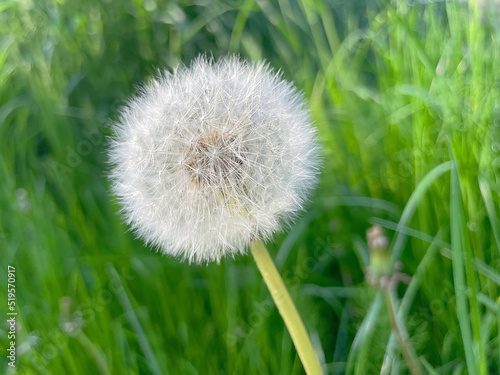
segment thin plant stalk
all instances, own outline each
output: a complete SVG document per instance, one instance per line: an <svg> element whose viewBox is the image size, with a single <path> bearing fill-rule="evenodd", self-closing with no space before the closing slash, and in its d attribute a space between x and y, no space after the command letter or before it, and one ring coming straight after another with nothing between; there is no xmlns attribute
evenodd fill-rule
<svg viewBox="0 0 500 375"><path fill-rule="evenodd" d="M399 324L397 316L396 305L394 293L390 286L384 289L386 300L388 310L389 318L392 328L395 333L404 358L410 371L412 375L423 375L423 374L418 363L418 360L415 352L409 341L409 336L403 324Z"/></svg>
<svg viewBox="0 0 500 375"><path fill-rule="evenodd" d="M250 248L258 268L285 323L289 332L307 375L324 375L317 356L314 351L311 341L298 312L278 271L264 243L261 240L257 239L250 242Z"/></svg>

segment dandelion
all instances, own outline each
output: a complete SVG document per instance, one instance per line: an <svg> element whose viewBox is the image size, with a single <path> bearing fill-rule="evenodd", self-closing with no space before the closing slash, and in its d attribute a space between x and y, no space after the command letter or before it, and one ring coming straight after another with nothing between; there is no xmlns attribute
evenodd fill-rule
<svg viewBox="0 0 500 375"><path fill-rule="evenodd" d="M251 239L258 238L268 240L293 220L302 208L308 194L316 182L318 149L313 128L301 94L289 83L263 63L251 64L232 56L215 62L199 56L189 68L183 68L172 74L165 72L141 88L138 94L128 102L115 126L116 134L111 151L111 159L114 166L112 176L114 191L120 200L126 221L135 231L138 236L164 253L198 262L219 261L222 256L243 253Z"/></svg>
<svg viewBox="0 0 500 375"><path fill-rule="evenodd" d="M115 126L115 134L110 152L113 189L121 204L123 216L139 238L164 253L197 262L219 261L223 257L244 253L250 248L290 332L308 374L322 373L303 324L263 243L288 226L302 209L318 177L318 146L304 98L294 86L264 63L250 63L237 57L228 57L216 61L200 55L187 67L181 68L173 73L163 72L143 86L122 110Z"/></svg>
<svg viewBox="0 0 500 375"><path fill-rule="evenodd" d="M396 336L409 370L412 375L423 375L417 355L411 344L407 330L403 322L398 315L398 299L396 289L399 282L409 283L411 278L407 275L398 271L403 267L399 262L395 264L391 257L388 238L385 235L383 230L380 226L376 225L367 230L367 242L370 252L370 266L365 270L367 282L373 286L379 286L382 290L385 296L389 319L392 329ZM384 359L384 367L386 360Z"/></svg>

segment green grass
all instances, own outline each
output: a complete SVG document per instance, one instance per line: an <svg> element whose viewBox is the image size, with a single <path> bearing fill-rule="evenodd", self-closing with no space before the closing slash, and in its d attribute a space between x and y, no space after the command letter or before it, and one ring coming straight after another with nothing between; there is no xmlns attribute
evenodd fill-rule
<svg viewBox="0 0 500 375"><path fill-rule="evenodd" d="M305 92L325 147L321 182L306 213L289 232L277 236L269 246L329 374L404 374L409 373L391 330L382 294L365 283L363 270L370 262L364 232L374 223L384 226L390 239L393 257L404 263L404 272L414 276L409 286L399 286L400 318L404 321L417 354L428 374L500 374L500 61L500 10L452 1L410 6L408 1L376 2L309 0L184 1L6 0L0 3L0 311L7 311L7 264L17 266L18 374L303 374L303 370L288 333L250 256L222 260L221 264L191 265L151 252L122 225L106 176L106 135L119 107L141 82L160 68L171 69L205 51L219 57L230 52L255 60L266 59ZM0 325L0 353L7 353L6 326ZM6 355L0 355L0 368L9 375Z"/></svg>

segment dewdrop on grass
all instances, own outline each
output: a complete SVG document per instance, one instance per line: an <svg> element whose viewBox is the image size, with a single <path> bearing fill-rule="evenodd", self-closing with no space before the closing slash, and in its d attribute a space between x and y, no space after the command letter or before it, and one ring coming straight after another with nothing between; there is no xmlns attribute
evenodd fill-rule
<svg viewBox="0 0 500 375"><path fill-rule="evenodd" d="M266 240L292 222L302 208L317 179L318 169L318 146L303 95L290 83L264 63L251 63L234 56L215 61L201 55L187 67L181 67L173 73L164 71L155 79L142 86L139 91L122 109L118 120L114 125L114 136L110 152L113 189L122 206L122 214L137 236L164 253L197 262L219 261L221 257L246 252L248 242L256 238Z"/></svg>

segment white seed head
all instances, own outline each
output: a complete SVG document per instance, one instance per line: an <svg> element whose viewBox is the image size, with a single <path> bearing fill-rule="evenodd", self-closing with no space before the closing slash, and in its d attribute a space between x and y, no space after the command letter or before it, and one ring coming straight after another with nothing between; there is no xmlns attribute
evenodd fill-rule
<svg viewBox="0 0 500 375"><path fill-rule="evenodd" d="M124 216L137 235L164 253L198 262L219 261L222 256L246 252L247 243L256 237L266 240L293 220L300 211L317 179L319 148L303 96L294 86L264 63L249 63L237 57L227 57L216 62L201 55L192 62L190 67L183 67L172 73L164 72L141 88L121 111L119 119L114 125L115 134L110 151L113 188L121 203Z"/></svg>

